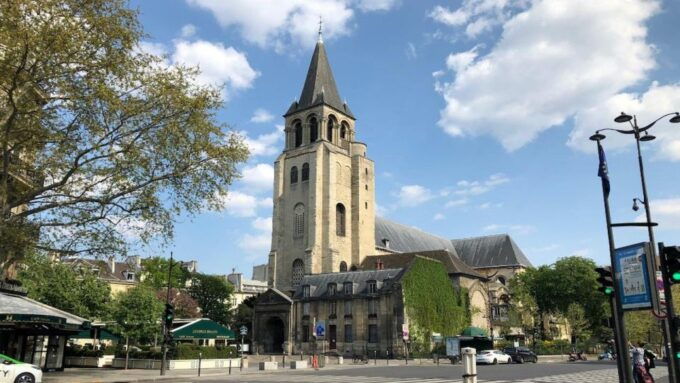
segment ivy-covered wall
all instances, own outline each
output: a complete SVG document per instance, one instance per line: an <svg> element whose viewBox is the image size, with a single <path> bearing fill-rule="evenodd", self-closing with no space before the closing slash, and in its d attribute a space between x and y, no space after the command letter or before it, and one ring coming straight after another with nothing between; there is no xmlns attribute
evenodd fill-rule
<svg viewBox="0 0 680 383"><path fill-rule="evenodd" d="M413 351L429 351L430 337L433 332L439 333L445 336L457 335L470 324L470 314L468 298L466 289L458 289L454 288L444 267L440 262L418 257L412 263L402 280L405 313L409 320L409 330Z"/></svg>

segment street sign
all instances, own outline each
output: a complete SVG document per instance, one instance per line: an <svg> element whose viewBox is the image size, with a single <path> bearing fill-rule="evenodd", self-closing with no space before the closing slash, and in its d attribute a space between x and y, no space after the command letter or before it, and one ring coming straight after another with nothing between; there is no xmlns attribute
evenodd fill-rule
<svg viewBox="0 0 680 383"><path fill-rule="evenodd" d="M402 337L404 341L408 341L409 339L409 331L408 324L402 324Z"/></svg>
<svg viewBox="0 0 680 383"><path fill-rule="evenodd" d="M247 335L248 331L248 328L244 325L240 327L240 335L245 335L243 336Z"/></svg>
<svg viewBox="0 0 680 383"><path fill-rule="evenodd" d="M320 320L318 321L317 321L314 329L314 333L317 338L321 338L325 337L325 321L321 320Z"/></svg>
<svg viewBox="0 0 680 383"><path fill-rule="evenodd" d="M621 300L621 305L623 310L629 310L648 309L652 307L652 293L649 281L649 271L647 259L647 243L636 244L616 249L615 252L615 270L616 280Z"/></svg>

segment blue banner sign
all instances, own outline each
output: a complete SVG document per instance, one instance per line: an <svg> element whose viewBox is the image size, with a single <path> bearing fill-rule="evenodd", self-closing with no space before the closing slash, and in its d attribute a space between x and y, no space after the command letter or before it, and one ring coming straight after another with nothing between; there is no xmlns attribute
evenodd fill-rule
<svg viewBox="0 0 680 383"><path fill-rule="evenodd" d="M646 242L615 249L615 271L617 287L620 295L623 310L628 310L647 309L652 308L652 295L648 275L648 265L647 258L648 254Z"/></svg>

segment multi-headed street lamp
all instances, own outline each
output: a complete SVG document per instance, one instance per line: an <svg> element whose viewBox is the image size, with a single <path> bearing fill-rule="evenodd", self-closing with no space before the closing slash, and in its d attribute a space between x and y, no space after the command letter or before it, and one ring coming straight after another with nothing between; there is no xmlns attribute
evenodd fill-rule
<svg viewBox="0 0 680 383"><path fill-rule="evenodd" d="M650 200L648 196L640 143L655 140L655 136L649 134L649 130L659 121L670 116L669 123L680 123L680 113L676 112L663 115L652 122L642 127L638 126L637 118L623 112L613 120L617 123L629 123L632 129L619 129L607 128L598 130L589 138L598 143L598 149L601 151L601 141L606 138L602 131L611 131L627 135L631 135L635 138L641 182L642 186L643 198L633 198L633 211L639 211L639 203L645 208L646 223L634 223L612 224L609 212L608 197L608 178L605 193L605 207L610 247L610 253L612 264L614 264L614 247L612 227L621 226L647 226L651 252L650 256L656 265L656 253L653 227L657 225L651 220ZM674 327L673 322L674 311L672 304L672 294L667 285L666 277L664 276L665 291L666 295L667 314L664 320L664 333L668 350L668 355L676 356L675 347L671 341ZM669 372L670 380L674 382L678 375L678 358L671 358L669 365ZM620 302L616 301L615 304L620 311ZM619 330L623 330L624 326L621 320ZM665 271L665 266L662 262L662 271ZM601 163L603 159L603 152L601 152Z"/></svg>

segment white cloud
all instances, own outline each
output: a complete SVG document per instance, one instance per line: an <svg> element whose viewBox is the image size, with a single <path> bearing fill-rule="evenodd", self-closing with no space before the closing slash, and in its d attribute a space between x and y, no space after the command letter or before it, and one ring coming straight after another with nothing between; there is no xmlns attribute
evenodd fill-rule
<svg viewBox="0 0 680 383"><path fill-rule="evenodd" d="M408 59L413 59L417 58L417 53L416 48L414 44L410 42L408 42L405 51L406 55Z"/></svg>
<svg viewBox="0 0 680 383"><path fill-rule="evenodd" d="M253 217L257 215L257 209L261 207L271 207L273 202L271 198L258 199L257 197L240 191L230 191L227 195L222 197L224 201L226 212L232 216L241 217Z"/></svg>
<svg viewBox="0 0 680 383"><path fill-rule="evenodd" d="M486 180L480 181L474 181L462 180L457 182L456 187L453 191L454 194L461 196L471 196L484 194L492 190L497 186L504 184L510 181L508 177L501 173L490 175Z"/></svg>
<svg viewBox="0 0 680 383"><path fill-rule="evenodd" d="M148 41L140 41L138 44L138 50L143 53L150 54L161 57L166 55L168 53L165 46L161 43L156 43Z"/></svg>
<svg viewBox="0 0 680 383"><path fill-rule="evenodd" d="M491 17L501 11L503 32L495 46L485 55L480 55L476 48L466 52L456 52L447 61L448 69L454 73L452 81L444 83L437 81L436 88L446 101L446 107L442 110L438 124L448 133L454 136L490 135L498 139L508 151L515 150L530 142L543 131L561 124L571 117L595 105L599 105L626 88L639 83L655 65L653 47L645 41L647 30L645 24L660 8L657 0L535 0L526 10L521 2L496 0L464 2L489 8L473 12L482 17ZM456 17L449 24L463 25Z"/></svg>
<svg viewBox="0 0 680 383"><path fill-rule="evenodd" d="M352 21L356 8L362 11L385 11L396 5L397 1L392 0L230 0L186 0L188 4L209 10L223 28L235 27L247 41L254 43L262 47L273 47L281 53L289 44L310 47L315 43L317 36L319 17L323 18L323 33L325 39L331 39L350 34L353 25Z"/></svg>
<svg viewBox="0 0 680 383"><path fill-rule="evenodd" d="M464 24L468 21L469 15L463 8L458 9L454 11L444 7L438 5L429 13L429 17L430 17L439 22L451 26L459 26Z"/></svg>
<svg viewBox="0 0 680 383"><path fill-rule="evenodd" d="M508 20L511 15L516 12L525 9L530 2L529 0L464 0L460 8L453 10L440 6L435 6L428 16L438 22L451 27L461 27L465 26L464 30L466 35L471 38L475 38L480 34L490 30Z"/></svg>
<svg viewBox="0 0 680 383"><path fill-rule="evenodd" d="M252 122L259 123L263 123L273 121L274 117L271 113L264 109L260 108L256 109L253 115L250 120Z"/></svg>
<svg viewBox="0 0 680 383"><path fill-rule="evenodd" d="M595 151L596 147L588 138L597 129L604 127L616 127L612 119L623 111L629 114L637 114L639 126L643 126L666 113L676 111L680 102L680 83L662 86L654 82L647 91L641 94L629 93L622 93L612 96L598 104L579 112L575 121L575 127L569 138L568 145L577 149L590 152ZM680 130L675 126L670 126L667 119L658 122L651 132L658 138L644 146L652 145L656 147L652 154L659 158L672 161L680 161ZM631 136L608 132L603 132L608 136L603 144L606 150L621 148L634 145L635 141ZM630 128L625 125L624 129Z"/></svg>
<svg viewBox="0 0 680 383"><path fill-rule="evenodd" d="M272 165L261 163L254 166L245 167L242 172L242 177L240 181L249 190L256 192L271 190L273 186L274 178L274 169Z"/></svg>
<svg viewBox="0 0 680 383"><path fill-rule="evenodd" d="M228 99L230 94L237 90L250 88L253 82L260 74L251 67L244 53L238 51L232 47L225 47L220 43L213 43L201 40L190 42L181 40L175 42L175 50L172 56L173 64L183 64L199 67L201 72L197 78L198 82L205 85L223 86L223 98Z"/></svg>
<svg viewBox="0 0 680 383"><path fill-rule="evenodd" d="M467 204L468 204L469 200L466 198L462 198L464 199L458 199L449 201L444 204L445 208L450 208L463 206Z"/></svg>
<svg viewBox="0 0 680 383"><path fill-rule="evenodd" d="M279 153L282 149L278 146L278 142L283 138L283 126L277 126L277 129L271 133L260 135L256 138L250 138L245 130L238 133L244 137L245 144L247 145L251 156L270 156Z"/></svg>
<svg viewBox="0 0 680 383"><path fill-rule="evenodd" d="M441 214L442 213L437 213L433 218L433 220L437 221L442 220L444 220L446 218L445 215Z"/></svg>
<svg viewBox="0 0 680 383"><path fill-rule="evenodd" d="M271 248L271 233L261 233L254 235L250 234L246 234L239 240L238 245L241 249L253 255L260 255L264 256L268 253Z"/></svg>
<svg viewBox="0 0 680 383"><path fill-rule="evenodd" d="M402 186L397 196L400 205L410 207L417 206L433 198L433 196L430 190L422 186L418 185L406 185Z"/></svg>
<svg viewBox="0 0 680 383"><path fill-rule="evenodd" d="M656 199L651 201L651 210L654 221L658 222L660 229L674 229L672 230L680 229L680 198L670 198L668 199ZM646 219L644 214L640 214L636 219L637 222L644 222Z"/></svg>
<svg viewBox="0 0 680 383"><path fill-rule="evenodd" d="M508 225L496 224L492 224L484 227L482 229L484 232L495 233L507 232L518 235L525 235L530 234L536 231L536 227L529 225Z"/></svg>
<svg viewBox="0 0 680 383"><path fill-rule="evenodd" d="M181 29L181 37L186 38L192 37L196 34L197 28L192 24L185 24Z"/></svg>
<svg viewBox="0 0 680 383"><path fill-rule="evenodd" d="M256 229L264 232L271 233L272 229L272 217L257 217L251 222L251 226Z"/></svg>

